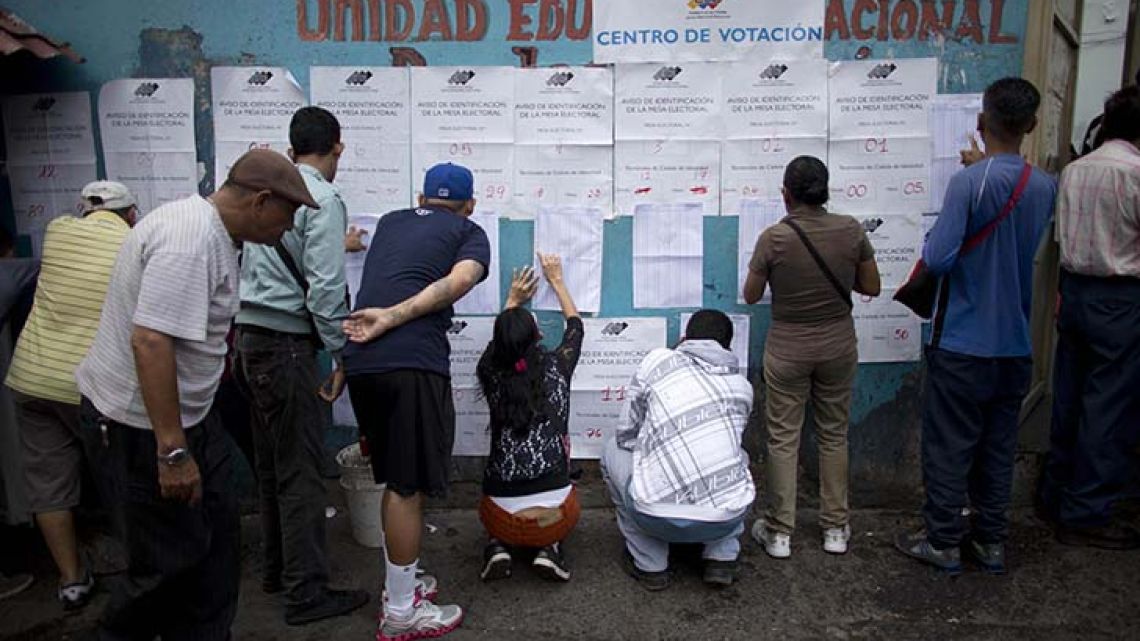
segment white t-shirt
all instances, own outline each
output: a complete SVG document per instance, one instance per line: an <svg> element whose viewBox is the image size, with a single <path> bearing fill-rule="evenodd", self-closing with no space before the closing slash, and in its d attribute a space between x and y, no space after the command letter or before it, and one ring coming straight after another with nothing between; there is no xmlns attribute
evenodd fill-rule
<svg viewBox="0 0 1140 641"><path fill-rule="evenodd" d="M213 205L199 195L164 205L148 214L130 233L117 256L95 341L75 374L79 389L102 414L117 422L143 429L152 429L138 383L131 341L132 328L137 325L174 337L182 427L193 427L204 420L212 404L224 367L227 350L225 339L239 305L239 274L238 251Z"/></svg>

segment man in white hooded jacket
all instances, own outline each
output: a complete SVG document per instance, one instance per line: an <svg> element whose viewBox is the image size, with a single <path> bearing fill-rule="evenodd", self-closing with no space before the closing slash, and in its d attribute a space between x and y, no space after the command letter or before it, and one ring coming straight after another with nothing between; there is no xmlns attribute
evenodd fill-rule
<svg viewBox="0 0 1140 641"><path fill-rule="evenodd" d="M753 402L753 391L729 347L734 329L729 318L720 311L702 310L693 315L677 349L655 349L644 358L631 382L614 438L607 443L600 464L617 511L617 523L625 541L625 569L648 590L663 590L669 585L668 557L670 543L704 543L704 582L714 586L729 586L735 578L745 516L756 494L741 440Z"/></svg>

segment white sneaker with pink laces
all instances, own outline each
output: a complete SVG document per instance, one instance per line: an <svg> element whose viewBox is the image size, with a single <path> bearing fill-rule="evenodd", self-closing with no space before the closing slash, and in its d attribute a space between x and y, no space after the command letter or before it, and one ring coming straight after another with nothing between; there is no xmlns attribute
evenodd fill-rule
<svg viewBox="0 0 1140 641"><path fill-rule="evenodd" d="M412 613L406 618L386 615L378 626L377 641L413 641L419 639L440 637L458 628L462 622L464 614L462 609L456 605L437 606L429 601L421 600L413 607Z"/></svg>

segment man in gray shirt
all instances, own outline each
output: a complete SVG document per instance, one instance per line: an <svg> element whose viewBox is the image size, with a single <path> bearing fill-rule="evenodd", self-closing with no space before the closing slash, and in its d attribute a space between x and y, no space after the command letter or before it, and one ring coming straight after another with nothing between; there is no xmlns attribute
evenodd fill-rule
<svg viewBox="0 0 1140 641"><path fill-rule="evenodd" d="M106 461L101 470L117 495L112 499L130 556L127 577L118 585L99 628L99 637L107 639L228 639L236 611L240 573L238 512L231 481L231 445L211 407L225 365L227 331L238 309L239 243L275 244L293 225L293 212L301 205L318 208L296 168L282 155L266 150L253 150L238 159L222 187L208 198L195 196L159 207L132 229L117 258L95 340L76 373L84 426L101 432Z"/></svg>

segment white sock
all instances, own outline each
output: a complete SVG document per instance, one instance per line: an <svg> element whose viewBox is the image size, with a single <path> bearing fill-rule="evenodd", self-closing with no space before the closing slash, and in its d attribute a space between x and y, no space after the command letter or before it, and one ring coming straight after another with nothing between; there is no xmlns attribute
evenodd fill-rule
<svg viewBox="0 0 1140 641"><path fill-rule="evenodd" d="M416 581L416 572L418 564L418 559L405 566L396 565L391 562L385 549L386 576L385 583L387 594L386 615L399 619L407 619L413 613Z"/></svg>

